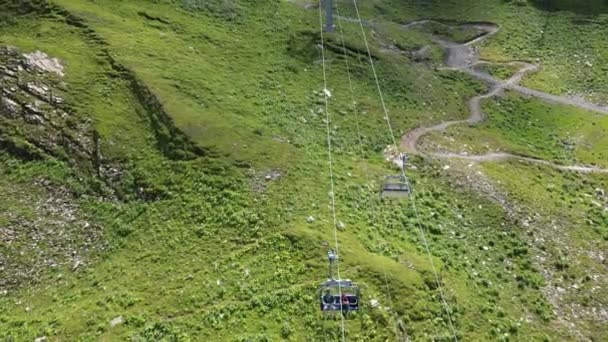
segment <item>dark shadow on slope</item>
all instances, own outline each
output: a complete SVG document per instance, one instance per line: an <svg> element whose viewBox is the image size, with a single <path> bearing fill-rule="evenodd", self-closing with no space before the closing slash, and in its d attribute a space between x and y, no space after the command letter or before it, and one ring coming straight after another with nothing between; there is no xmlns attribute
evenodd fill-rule
<svg viewBox="0 0 608 342"><path fill-rule="evenodd" d="M582 15L595 15L608 13L608 0L531 0L528 2L538 9L551 12L560 11L566 11Z"/></svg>
<svg viewBox="0 0 608 342"><path fill-rule="evenodd" d="M204 156L214 155L210 150L203 148L194 142L176 126L171 116L166 111L161 101L144 82L138 78L135 72L118 62L107 49L107 42L92 29L87 24L84 20L74 15L68 11L56 5L52 5L53 11L58 15L65 18L66 23L73 26L81 29L85 37L92 43L98 45L104 56L118 76L127 81L131 90L145 110L151 128L155 135L157 148L167 157L174 160L189 160Z"/></svg>
<svg viewBox="0 0 608 342"><path fill-rule="evenodd" d="M288 43L287 54L291 57L306 63L313 63L320 58L320 53L319 49L321 44L321 38L319 32L313 31L302 31L295 34L292 34ZM329 51L341 58L345 55L352 58L368 58L367 50L362 46L356 46L347 41L344 42L344 46L337 36L329 34L324 37L324 47ZM372 57L375 61L379 59L374 50L371 50Z"/></svg>
<svg viewBox="0 0 608 342"><path fill-rule="evenodd" d="M292 34L288 42L287 50L287 54L291 57L306 63L312 63L319 58L319 52L317 47L320 42L320 37L318 32L312 31L302 31L295 34Z"/></svg>
<svg viewBox="0 0 608 342"><path fill-rule="evenodd" d="M32 14L39 15L44 15L50 12L49 6L46 0L0 0L0 26L11 26L14 22L15 16L22 15L28 15Z"/></svg>

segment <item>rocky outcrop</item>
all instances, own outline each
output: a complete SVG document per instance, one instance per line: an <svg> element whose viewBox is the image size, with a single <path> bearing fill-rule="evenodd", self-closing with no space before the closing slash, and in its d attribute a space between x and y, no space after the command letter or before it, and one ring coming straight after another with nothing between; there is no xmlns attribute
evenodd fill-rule
<svg viewBox="0 0 608 342"><path fill-rule="evenodd" d="M95 133L90 119L77 116L65 102L61 94L65 92L65 86L62 81L63 67L58 59L52 58L39 51L24 55L14 47L0 47L0 147L19 157L26 159L43 159L49 157L57 158L66 161L82 170L102 175L104 171L101 165L96 165L92 161L102 159L96 146Z"/></svg>

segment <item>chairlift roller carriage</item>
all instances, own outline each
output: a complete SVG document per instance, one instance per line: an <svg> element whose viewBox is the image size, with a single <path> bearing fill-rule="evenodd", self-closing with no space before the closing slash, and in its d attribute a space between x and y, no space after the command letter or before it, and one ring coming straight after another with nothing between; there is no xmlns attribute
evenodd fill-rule
<svg viewBox="0 0 608 342"><path fill-rule="evenodd" d="M325 312L342 311L342 312L355 311L359 310L359 303L360 291L358 285L349 279L333 279L333 265L337 258L337 254L332 250L328 251L329 267L329 279L321 284L319 288L319 298L321 311Z"/></svg>
<svg viewBox="0 0 608 342"><path fill-rule="evenodd" d="M410 184L406 178L405 173L407 166L408 158L407 154L401 154L400 158L401 160L401 174L399 175L386 176L383 183L381 191L381 198L406 198L410 196L411 192Z"/></svg>

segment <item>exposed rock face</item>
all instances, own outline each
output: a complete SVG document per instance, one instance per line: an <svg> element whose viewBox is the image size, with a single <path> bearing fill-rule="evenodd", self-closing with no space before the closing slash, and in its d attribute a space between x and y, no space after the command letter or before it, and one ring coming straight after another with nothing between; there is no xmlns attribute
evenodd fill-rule
<svg viewBox="0 0 608 342"><path fill-rule="evenodd" d="M51 158L63 160L74 166L76 171L95 175L108 182L117 174L116 169L105 162L99 151L99 137L93 129L90 121L75 114L63 100L64 87L62 81L63 67L59 61L40 52L24 55L14 48L0 46L0 149L25 160ZM24 282L38 280L41 274L53 269L70 269L75 272L85 267L91 254L104 248L101 228L85 218L70 190L54 185L43 179L38 179L30 189L34 192L23 191L20 187L1 187L0 192L18 208L28 208L27 212L0 205L0 290L10 289Z"/></svg>
<svg viewBox="0 0 608 342"><path fill-rule="evenodd" d="M65 102L62 94L66 92L62 78L64 74L62 62L39 51L29 54L22 54L14 47L0 46L0 147L17 156L26 159L41 159L49 156L67 161L81 171L99 176L108 183L114 182L121 172L115 172L119 166L107 164L100 152L98 134L94 131L90 120L76 115Z"/></svg>
<svg viewBox="0 0 608 342"><path fill-rule="evenodd" d="M65 120L71 117L67 108L59 105L64 101L57 95L62 92L58 74L50 75L47 70L63 70L59 61L38 52L27 56L20 54L14 47L0 47L0 120L2 124L0 130L0 145L11 152L20 156L30 158L42 157L46 154L56 155L58 148L71 145L72 149L79 150L85 154L90 141L79 141L67 136L68 124ZM79 131L86 132L89 126L82 122L75 122Z"/></svg>
<svg viewBox="0 0 608 342"><path fill-rule="evenodd" d="M60 76L64 76L63 71L64 68L60 61L56 58L52 58L40 51L38 51L28 54L24 54L26 66L33 68L36 68L42 71L55 73Z"/></svg>
<svg viewBox="0 0 608 342"><path fill-rule="evenodd" d="M23 109L21 105L15 101L8 97L2 97L1 99L0 106L2 106L2 109L5 115L9 116L10 118L14 118L18 117L21 113Z"/></svg>

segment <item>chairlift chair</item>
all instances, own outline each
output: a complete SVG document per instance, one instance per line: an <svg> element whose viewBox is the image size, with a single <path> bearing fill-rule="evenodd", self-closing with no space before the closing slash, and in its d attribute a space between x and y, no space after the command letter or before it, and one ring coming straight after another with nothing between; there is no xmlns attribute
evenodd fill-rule
<svg viewBox="0 0 608 342"><path fill-rule="evenodd" d="M335 263L339 258L337 252L331 249L328 252L329 279L320 285L318 295L321 311L328 312L343 311L341 312L356 311L359 309L359 299L360 293L358 285L349 279L335 279L333 276L333 268Z"/></svg>
<svg viewBox="0 0 608 342"><path fill-rule="evenodd" d="M320 285L319 290L320 307L322 312L343 311L359 311L359 303L360 291L358 285L350 280L349 279L341 280L330 279ZM346 299L343 303L342 297Z"/></svg>
<svg viewBox="0 0 608 342"><path fill-rule="evenodd" d="M410 185L406 178L405 174L408 166L408 161L409 159L407 154L403 153L404 154L400 154L401 168L402 174L397 176L386 176L381 191L381 198L402 198L409 197L411 193Z"/></svg>
<svg viewBox="0 0 608 342"><path fill-rule="evenodd" d="M411 189L405 177L401 176L386 176L381 191L381 198L404 198L409 197L411 193Z"/></svg>

